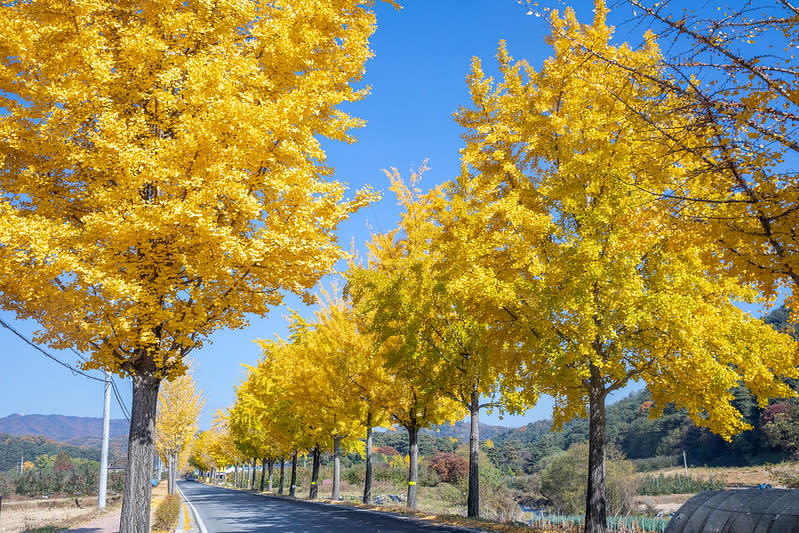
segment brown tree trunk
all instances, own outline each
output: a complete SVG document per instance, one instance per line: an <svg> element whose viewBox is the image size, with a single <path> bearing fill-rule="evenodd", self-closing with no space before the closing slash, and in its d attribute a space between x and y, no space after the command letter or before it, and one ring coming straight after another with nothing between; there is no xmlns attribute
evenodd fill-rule
<svg viewBox="0 0 799 533"><path fill-rule="evenodd" d="M239 485L239 464L238 462L234 464L234 474L233 487L238 489Z"/></svg>
<svg viewBox="0 0 799 533"><path fill-rule="evenodd" d="M332 498L334 501L338 501L340 497L340 470L341 466L340 461L340 455L341 453L340 444L342 437L338 435L333 437L334 445L334 468L333 479Z"/></svg>
<svg viewBox="0 0 799 533"><path fill-rule="evenodd" d="M312 449L312 470L309 494L309 499L316 499L318 495L318 485L320 466L321 452L318 444Z"/></svg>
<svg viewBox="0 0 799 533"><path fill-rule="evenodd" d="M469 452L469 471L467 505L467 517L479 518L479 401L480 399L478 390L476 388L471 392L470 405L470 429Z"/></svg>
<svg viewBox="0 0 799 533"><path fill-rule="evenodd" d="M266 457L261 459L262 473L260 483L260 492L263 492L265 487L265 480L267 465L267 461Z"/></svg>
<svg viewBox="0 0 799 533"><path fill-rule="evenodd" d="M297 459L298 452L295 448L292 455L291 479L290 490L290 497L296 497L296 481Z"/></svg>
<svg viewBox="0 0 799 533"><path fill-rule="evenodd" d="M367 417L366 453L365 466L365 475L363 499L364 504L371 504L372 478L372 439L371 412Z"/></svg>
<svg viewBox="0 0 799 533"><path fill-rule="evenodd" d="M282 495L284 488L285 466L285 456L281 456L280 461L280 470L279 481L278 494Z"/></svg>
<svg viewBox="0 0 799 533"><path fill-rule="evenodd" d="M255 480L255 466L256 462L255 459L251 459L250 462L249 467L248 486L248 490L252 490L254 488Z"/></svg>
<svg viewBox="0 0 799 533"><path fill-rule="evenodd" d="M406 426L409 436L409 469L408 482L407 507L415 510L417 507L417 494L418 472L418 428L412 425Z"/></svg>
<svg viewBox="0 0 799 533"><path fill-rule="evenodd" d="M150 507L154 450L155 423L158 393L160 381L152 370L138 369L132 377L133 385L133 393L126 474L120 523L120 533L150 533Z"/></svg>
<svg viewBox="0 0 799 533"><path fill-rule="evenodd" d="M600 371L596 366L591 365L589 383L589 458L587 496L586 498L585 533L605 533L607 528L606 503L605 468L606 425L605 408L605 402L606 392Z"/></svg>
<svg viewBox="0 0 799 533"><path fill-rule="evenodd" d="M273 475L274 459L270 458L268 462L268 492L272 493L273 487Z"/></svg>

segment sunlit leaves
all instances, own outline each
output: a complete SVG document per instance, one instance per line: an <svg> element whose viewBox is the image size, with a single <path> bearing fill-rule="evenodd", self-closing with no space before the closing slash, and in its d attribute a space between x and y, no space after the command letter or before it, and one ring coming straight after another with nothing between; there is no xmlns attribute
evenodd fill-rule
<svg viewBox="0 0 799 533"><path fill-rule="evenodd" d="M0 290L3 306L43 324L39 340L61 347L71 346L94 354L89 366L125 373L148 365L161 376L175 377L185 370L181 358L219 328L244 326L246 313L262 314L281 301L281 290L305 294L341 255L332 230L354 210L376 198L370 190L356 192L352 200L344 200L345 185L330 180L319 137L346 139L361 122L336 108L340 103L357 101L365 95L351 86L362 77L375 21L370 1L332 0L320 2L81 2L20 2L0 9L0 104L10 112L0 117L0 186L4 195L0 207Z"/></svg>

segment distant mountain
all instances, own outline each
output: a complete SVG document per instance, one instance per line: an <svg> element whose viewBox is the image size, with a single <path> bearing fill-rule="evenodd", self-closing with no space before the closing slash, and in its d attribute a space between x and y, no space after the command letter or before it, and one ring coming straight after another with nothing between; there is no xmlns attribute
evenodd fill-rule
<svg viewBox="0 0 799 533"><path fill-rule="evenodd" d="M52 440L81 445L98 445L102 435L102 418L65 416L61 415L27 415L13 414L0 419L0 433L18 436L27 435L40 435ZM110 432L111 438L127 436L130 424L125 420L110 420Z"/></svg>
<svg viewBox="0 0 799 533"><path fill-rule="evenodd" d="M463 442L469 442L470 432L470 424L465 421L459 421L452 425L447 424L439 426L433 430L429 429L421 429L420 433L425 433L434 435L438 437L453 437ZM507 431L511 428L504 426L492 425L479 423L479 438L481 442L487 440L492 439L499 434Z"/></svg>

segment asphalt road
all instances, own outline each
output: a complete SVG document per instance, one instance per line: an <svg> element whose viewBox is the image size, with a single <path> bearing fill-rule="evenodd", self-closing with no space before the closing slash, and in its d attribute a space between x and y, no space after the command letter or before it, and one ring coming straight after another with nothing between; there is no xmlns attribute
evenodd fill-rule
<svg viewBox="0 0 799 533"><path fill-rule="evenodd" d="M437 526L415 519L401 517L354 508L296 500L216 487L200 483L182 481L177 483L192 511L202 524L201 533L226 533L270 531L299 533L314 532L337 533L372 532L388 533L425 532L453 532L474 531L450 526Z"/></svg>

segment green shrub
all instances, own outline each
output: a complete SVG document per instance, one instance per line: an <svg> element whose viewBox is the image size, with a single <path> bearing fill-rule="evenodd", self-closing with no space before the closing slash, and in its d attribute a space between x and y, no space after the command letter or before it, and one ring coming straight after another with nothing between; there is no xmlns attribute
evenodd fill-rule
<svg viewBox="0 0 799 533"><path fill-rule="evenodd" d="M418 483L420 486L433 487L438 485L442 480L441 478L433 468L424 465L420 465L418 476Z"/></svg>
<svg viewBox="0 0 799 533"><path fill-rule="evenodd" d="M656 456L632 460L633 463L637 472L645 472L663 469L676 466L680 466L682 463L682 455L658 455Z"/></svg>
<svg viewBox="0 0 799 533"><path fill-rule="evenodd" d="M176 494L172 494L166 496L159 504L155 511L155 515L152 527L154 530L171 531L176 528L179 517L181 506L181 498Z"/></svg>
<svg viewBox="0 0 799 533"><path fill-rule="evenodd" d="M363 485L365 478L365 463L355 464L343 470L342 475L342 479L348 483L352 485ZM373 474L374 472L374 464L373 466ZM374 473L373 476L374 479Z"/></svg>
<svg viewBox="0 0 799 533"><path fill-rule="evenodd" d="M660 495L679 494L686 494L700 492L706 490L715 490L724 488L722 484L711 479L707 480L693 478L687 475L677 473L668 475L661 473L658 475L649 475L645 476L639 489L639 494L656 496Z"/></svg>
<svg viewBox="0 0 799 533"><path fill-rule="evenodd" d="M588 442L572 445L567 451L548 456L542 461L545 465L541 473L541 493L550 500L553 507L561 513L570 514L583 514L586 497L588 462ZM633 462L625 459L619 451L608 446L606 458L606 496L609 515L626 515L635 507L634 498L639 491L639 481L634 474Z"/></svg>

